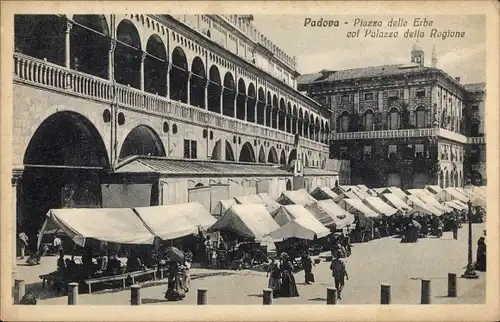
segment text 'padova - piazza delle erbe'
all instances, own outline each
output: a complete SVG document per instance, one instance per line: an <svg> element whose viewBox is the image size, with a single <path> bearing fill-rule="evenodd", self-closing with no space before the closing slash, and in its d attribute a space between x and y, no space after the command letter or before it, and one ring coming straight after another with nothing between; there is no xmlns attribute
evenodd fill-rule
<svg viewBox="0 0 500 322"><path fill-rule="evenodd" d="M444 62L450 51L443 43L430 38L395 40L400 54L382 54L383 65L360 61L354 48L346 47L342 57L307 59L324 45L307 46L276 35L275 26L254 15L55 14L51 15L15 15L13 61L13 132L12 203L15 251L12 260L13 300L15 304L58 305L287 304L483 304L486 297L486 148L484 122L485 83L454 72ZM305 19L319 19L301 17L287 32L301 37L306 32L324 34L316 28L303 27ZM342 19L324 19L341 22L326 34L345 27ZM306 73L298 73L312 63L319 67ZM339 42L344 41L347 28L338 33ZM466 46L467 37L453 40Z"/></svg>

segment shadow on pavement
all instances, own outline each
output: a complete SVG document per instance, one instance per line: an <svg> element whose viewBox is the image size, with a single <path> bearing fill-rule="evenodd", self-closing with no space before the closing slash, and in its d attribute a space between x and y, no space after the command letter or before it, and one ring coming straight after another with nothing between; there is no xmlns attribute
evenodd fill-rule
<svg viewBox="0 0 500 322"><path fill-rule="evenodd" d="M257 297L262 298L263 296L263 294L249 294L246 296L251 297Z"/></svg>
<svg viewBox="0 0 500 322"><path fill-rule="evenodd" d="M325 298L321 298L317 297L319 298L313 298L307 300L309 301L324 301L328 300Z"/></svg>
<svg viewBox="0 0 500 322"><path fill-rule="evenodd" d="M165 299L156 299L144 298L143 300L142 298L141 304L150 304L161 303L165 303L169 301Z"/></svg>

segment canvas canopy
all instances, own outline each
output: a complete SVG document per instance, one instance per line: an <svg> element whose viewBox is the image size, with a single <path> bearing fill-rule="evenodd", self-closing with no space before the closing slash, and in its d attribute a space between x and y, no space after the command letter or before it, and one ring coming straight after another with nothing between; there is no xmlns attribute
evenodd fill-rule
<svg viewBox="0 0 500 322"><path fill-rule="evenodd" d="M307 210L304 206L300 205L288 205L282 206L280 208L273 217L276 222L280 227L287 223L291 221L300 217L308 217L317 220L312 213Z"/></svg>
<svg viewBox="0 0 500 322"><path fill-rule="evenodd" d="M77 244L83 247L87 238L92 238L101 241L124 244L152 244L155 236L151 233L141 220L131 208L72 208L70 209L52 209L46 214L47 218L40 232L38 242L38 248L45 230L56 227L61 229Z"/></svg>
<svg viewBox="0 0 500 322"><path fill-rule="evenodd" d="M371 189L374 190L377 194L381 194L385 192L384 191L388 188L381 187L383 188L375 188Z"/></svg>
<svg viewBox="0 0 500 322"><path fill-rule="evenodd" d="M426 189L430 191L431 193L436 194L440 193L443 189L437 185L429 185L425 187L427 188Z"/></svg>
<svg viewBox="0 0 500 322"><path fill-rule="evenodd" d="M348 198L341 200L338 204L340 205L339 206L353 214L360 213L366 216L367 217L379 217L379 214L371 209L363 203L361 199L349 199Z"/></svg>
<svg viewBox="0 0 500 322"><path fill-rule="evenodd" d="M372 209L381 214L387 216L391 216L398 212L398 210L397 209L392 207L386 203L381 199L377 197L369 197L365 199L362 201Z"/></svg>
<svg viewBox="0 0 500 322"><path fill-rule="evenodd" d="M368 189L366 192L370 195L374 197L376 197L380 194L378 193L373 189Z"/></svg>
<svg viewBox="0 0 500 322"><path fill-rule="evenodd" d="M311 196L318 200L320 200L335 199L337 196L337 194L327 187L318 187L310 193Z"/></svg>
<svg viewBox="0 0 500 322"><path fill-rule="evenodd" d="M317 202L317 200L310 195L307 191L303 189L298 189L300 190L292 191L284 191L278 199L277 202L283 205L289 205L293 204L300 205L304 205L311 204Z"/></svg>
<svg viewBox="0 0 500 322"><path fill-rule="evenodd" d="M461 211L462 210L468 209L467 208L459 204L454 202L455 201L448 201L444 202L444 204L451 208Z"/></svg>
<svg viewBox="0 0 500 322"><path fill-rule="evenodd" d="M179 204L164 206L165 207L175 207L179 211L184 214L184 216L194 224L200 226L201 230L206 230L214 224L216 220L202 205L196 202L189 203Z"/></svg>
<svg viewBox="0 0 500 322"><path fill-rule="evenodd" d="M429 196L424 196L419 198L427 204L431 206L444 212L451 212L453 209L444 204L440 203L435 197Z"/></svg>
<svg viewBox="0 0 500 322"><path fill-rule="evenodd" d="M349 191L355 194L358 198L363 199L364 199L371 196L367 191L363 191L359 189L355 188L354 188Z"/></svg>
<svg viewBox="0 0 500 322"><path fill-rule="evenodd" d="M334 200L335 202L339 202L341 200L346 198L353 199L359 199L358 195L355 194L351 191L347 192L344 192L338 195Z"/></svg>
<svg viewBox="0 0 500 322"><path fill-rule="evenodd" d="M267 193L258 193L258 196L264 201L269 212L271 213L277 210L281 205L276 201Z"/></svg>
<svg viewBox="0 0 500 322"><path fill-rule="evenodd" d="M442 201L448 201L457 199L463 202L468 202L468 197L451 187L447 187L441 192L437 195L441 202Z"/></svg>
<svg viewBox="0 0 500 322"><path fill-rule="evenodd" d="M234 198L238 204L260 204L264 205L265 203L264 201L259 195L255 194L253 195L242 196L234 197Z"/></svg>
<svg viewBox="0 0 500 322"><path fill-rule="evenodd" d="M329 199L330 200L321 200L313 204L304 207L311 212L324 226L329 227L335 226L336 230L342 229L347 226L353 224L355 219L353 215L347 211L343 209L336 203Z"/></svg>
<svg viewBox="0 0 500 322"><path fill-rule="evenodd" d="M477 193L482 195L482 196L486 198L487 196L487 191L486 186L473 186L473 189L472 190Z"/></svg>
<svg viewBox="0 0 500 322"><path fill-rule="evenodd" d="M463 207L464 209L468 209L468 205L465 203L457 199L458 200L451 200L451 202L458 204L458 205Z"/></svg>
<svg viewBox="0 0 500 322"><path fill-rule="evenodd" d="M280 239L297 238L301 239L312 240L316 238L322 238L330 234L330 231L325 227L318 221L314 221L309 218L302 217L289 222L270 234L271 237L275 239Z"/></svg>
<svg viewBox="0 0 500 322"><path fill-rule="evenodd" d="M407 194L401 189L397 187L388 187L387 189L386 187L386 192L395 194L402 199L404 200L402 201L406 201L406 198Z"/></svg>
<svg viewBox="0 0 500 322"><path fill-rule="evenodd" d="M422 213L432 215L440 216L442 215L442 211L433 207L432 206L427 204L419 198L418 197L413 195L409 195L408 198L407 203L413 208L406 214L408 215L419 212Z"/></svg>
<svg viewBox="0 0 500 322"><path fill-rule="evenodd" d="M429 196L433 196L433 194L429 191L425 189L407 189L406 192L411 195L414 195L420 197Z"/></svg>
<svg viewBox="0 0 500 322"><path fill-rule="evenodd" d="M233 199L229 199L221 200L218 201L217 204L212 211L212 215L215 216L219 217L223 215L230 207L238 203L236 201L233 197Z"/></svg>
<svg viewBox="0 0 500 322"><path fill-rule="evenodd" d="M233 232L244 238L253 239L257 241L261 241L273 231L279 228L279 225L276 223L267 210L264 205L254 204L247 205L234 205L220 218L212 226L208 231L228 231Z"/></svg>
<svg viewBox="0 0 500 322"><path fill-rule="evenodd" d="M356 188L357 186L358 190L364 191L368 191L370 189L365 185L357 185Z"/></svg>
<svg viewBox="0 0 500 322"><path fill-rule="evenodd" d="M403 212L403 213L411 210L411 207L402 200L398 195L391 193L385 193L381 195L382 199L387 201L390 205L399 210Z"/></svg>

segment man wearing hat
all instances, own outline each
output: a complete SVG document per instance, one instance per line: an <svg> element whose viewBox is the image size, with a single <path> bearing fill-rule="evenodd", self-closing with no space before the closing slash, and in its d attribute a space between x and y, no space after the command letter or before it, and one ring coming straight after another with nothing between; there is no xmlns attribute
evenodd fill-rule
<svg viewBox="0 0 500 322"><path fill-rule="evenodd" d="M338 299L341 299L341 294L343 287L344 289L345 282L344 278L350 279L348 277L344 261L341 259L342 255L342 251L338 250L337 250L335 258L331 263L330 268L332 271L332 275L334 279L335 288L337 289Z"/></svg>

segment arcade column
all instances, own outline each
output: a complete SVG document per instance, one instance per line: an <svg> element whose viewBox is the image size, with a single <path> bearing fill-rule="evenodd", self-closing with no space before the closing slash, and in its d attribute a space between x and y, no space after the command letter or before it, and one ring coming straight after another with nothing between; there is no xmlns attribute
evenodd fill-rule
<svg viewBox="0 0 500 322"><path fill-rule="evenodd" d="M17 194L18 188L22 175L22 170L18 169L14 169L12 173L11 184L12 193L11 204L11 211L12 215L11 220L12 228L12 244L11 248L12 254L12 278L15 278L17 275L17 266L16 262L17 256Z"/></svg>

